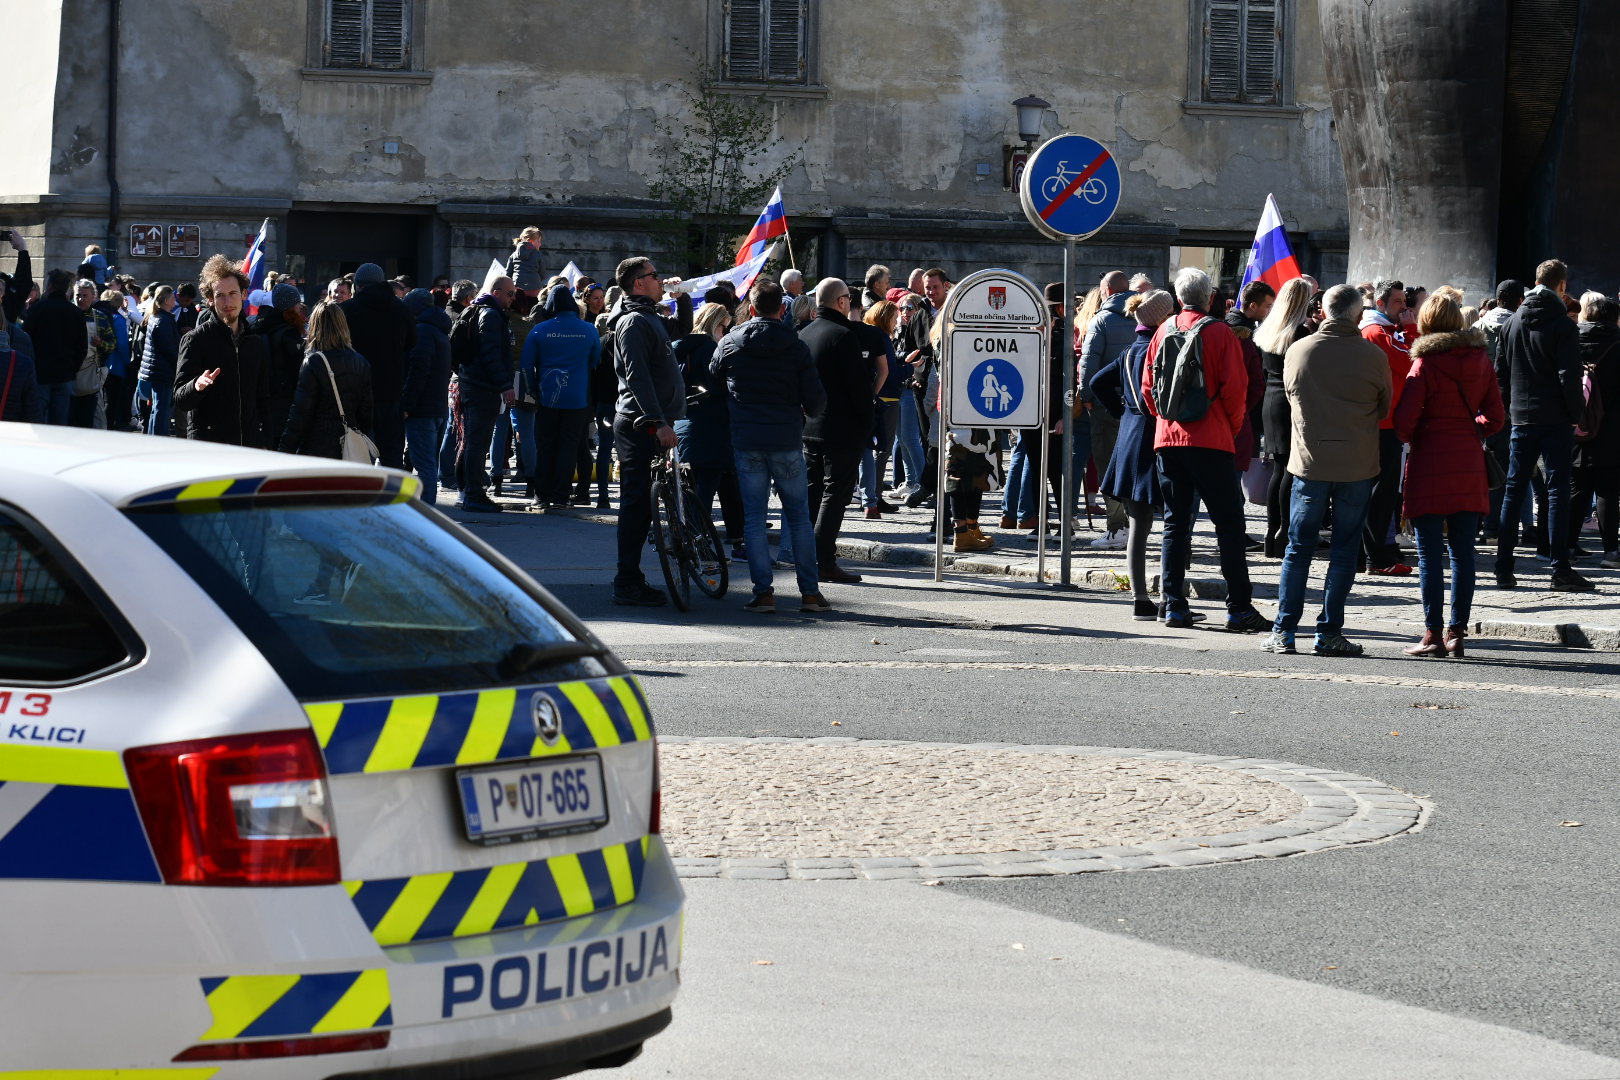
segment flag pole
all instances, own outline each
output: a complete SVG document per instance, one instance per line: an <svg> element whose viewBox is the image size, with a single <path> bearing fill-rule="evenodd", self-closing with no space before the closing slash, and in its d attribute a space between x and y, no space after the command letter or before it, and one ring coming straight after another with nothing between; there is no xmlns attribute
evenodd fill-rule
<svg viewBox="0 0 1620 1080"><path fill-rule="evenodd" d="M790 232L784 232L783 237L786 243L790 262L790 267L796 269L796 263L791 242L791 237Z"/></svg>

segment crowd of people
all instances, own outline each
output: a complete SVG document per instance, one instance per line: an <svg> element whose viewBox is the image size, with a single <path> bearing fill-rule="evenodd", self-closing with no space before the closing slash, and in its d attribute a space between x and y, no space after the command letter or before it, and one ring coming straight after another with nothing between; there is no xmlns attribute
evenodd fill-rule
<svg viewBox="0 0 1620 1080"><path fill-rule="evenodd" d="M1313 652L1333 656L1361 653L1343 634L1343 608L1356 573L1409 576L1400 545L1415 547L1426 632L1413 655L1463 655L1480 540L1495 545L1494 584L1515 588L1519 539L1551 563L1552 590L1592 590L1573 563L1589 556L1620 569L1620 423L1603 424L1603 400L1620 401L1620 303L1598 292L1574 297L1562 262L1543 262L1530 286L1509 279L1475 308L1455 287L1428 291L1391 280L1321 289L1312 278L1250 283L1228 299L1200 269L1180 269L1169 291L1117 269L1080 297L1046 286L1052 330L1048 433L949 428L939 413L941 311L953 284L944 268L914 269L901 286L878 264L858 283L827 277L810 286L797 269L756 279L745 297L723 282L699 297L644 256L620 261L610 282L544 275L540 229L514 237L504 273L485 285L441 276L425 289L370 262L330 282L311 309L300 287L271 273L261 291L224 255L208 259L196 283L136 285L92 246L76 271L52 270L36 285L22 237L0 309L0 418L171 435L329 457L351 455L356 435L381 464L418 473L428 501L451 488L461 511L499 514L508 481L540 512L610 506L610 479L619 480L616 603L657 607L668 599L642 576L655 459L677 447L705 508L717 502L731 557L750 568L750 612L775 611L774 568L793 564L803 611L830 611L822 586L862 580L837 560L837 542L851 508L874 520L945 501L943 520L955 552L985 552L999 541L981 522L985 497L999 491L1003 534L1040 535L1046 514L1073 532L1095 492L1105 524L1092 549L1124 550L1136 619L1193 626L1186 581L1197 514L1211 520L1227 589L1227 630L1264 634L1268 651L1293 654L1311 559L1327 555ZM1249 558L1281 560L1278 615L1268 619L1253 608ZM1256 458L1267 463L1263 535L1249 536L1243 482ZM1148 595L1147 549L1155 517L1162 517L1159 600ZM780 551L770 552L767 513L774 489L782 522ZM1077 393L1065 400L1064 335L1072 335ZM1583 524L1595 505L1601 553L1582 550ZM1070 505L1058 506L1065 465L1074 476ZM1064 426L1073 426L1073 458L1060 461Z"/></svg>

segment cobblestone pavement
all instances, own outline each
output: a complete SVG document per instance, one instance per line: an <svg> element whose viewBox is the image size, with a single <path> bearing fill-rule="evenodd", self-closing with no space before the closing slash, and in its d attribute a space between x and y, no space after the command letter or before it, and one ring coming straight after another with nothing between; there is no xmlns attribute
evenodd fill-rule
<svg viewBox="0 0 1620 1080"><path fill-rule="evenodd" d="M1417 799L1365 777L1279 762L1135 749L997 744L936 744L884 740L663 737L664 833L683 877L874 879L1044 875L1196 865L1296 854L1383 839L1420 827L1427 811Z"/></svg>

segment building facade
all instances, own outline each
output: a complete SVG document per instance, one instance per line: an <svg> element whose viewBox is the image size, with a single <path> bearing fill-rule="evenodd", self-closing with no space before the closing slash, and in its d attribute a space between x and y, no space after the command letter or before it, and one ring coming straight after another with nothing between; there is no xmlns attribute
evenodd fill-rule
<svg viewBox="0 0 1620 1080"><path fill-rule="evenodd" d="M1002 264L1044 281L1057 276L1061 250L1029 227L1007 182L1010 155L1022 146L1013 101L1031 94L1047 100L1040 137L1075 130L1111 146L1122 168L1121 206L1108 226L1080 246L1081 282L1115 266L1163 277L1182 263L1239 270L1267 193L1275 193L1303 266L1329 281L1342 279L1347 245L1344 175L1333 129L1315 0L1145 0L1129 5L986 0L956 6L899 0L880 6L844 0L698 0L542 9L489 0L176 0L140 5L113 0L37 0L10 14L14 135L0 161L0 224L20 227L42 266L75 266L91 242L140 281L193 278L199 265L172 227L198 226L201 253L240 254L263 220L270 220L269 264L316 283L368 260L424 280L438 273L479 278L527 224L545 230L548 272L571 260L600 278L629 253L668 254L650 225L661 132L698 79L770 109L775 131L803 160L782 183L797 263L810 275L859 276L868 263L944 267L956 274Z"/></svg>

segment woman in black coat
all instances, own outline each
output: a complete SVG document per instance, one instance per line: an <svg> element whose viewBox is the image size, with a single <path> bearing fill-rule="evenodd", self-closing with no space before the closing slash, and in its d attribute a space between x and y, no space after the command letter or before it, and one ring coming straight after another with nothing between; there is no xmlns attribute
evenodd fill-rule
<svg viewBox="0 0 1620 1080"><path fill-rule="evenodd" d="M346 317L339 305L323 302L311 314L307 331L306 356L300 369L293 404L278 448L283 452L337 458L341 457L344 422L369 436L373 430L373 401L369 363L351 345ZM341 399L341 412L333 391L334 380Z"/></svg>
<svg viewBox="0 0 1620 1080"><path fill-rule="evenodd" d="M1314 332L1309 315L1314 292L1311 282L1304 278L1296 278L1283 284L1269 315L1255 332L1255 343L1260 350L1265 389L1261 407L1263 438L1262 456L1271 462L1267 494L1267 523L1263 552L1267 558L1281 559L1287 547L1292 483L1287 468L1291 442L1291 409L1283 384L1284 355L1294 342Z"/></svg>

